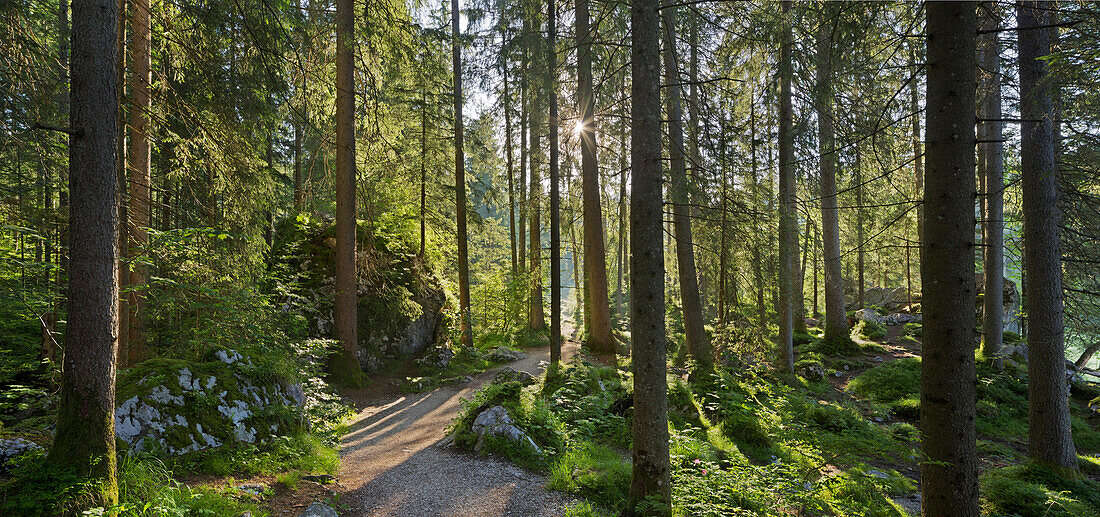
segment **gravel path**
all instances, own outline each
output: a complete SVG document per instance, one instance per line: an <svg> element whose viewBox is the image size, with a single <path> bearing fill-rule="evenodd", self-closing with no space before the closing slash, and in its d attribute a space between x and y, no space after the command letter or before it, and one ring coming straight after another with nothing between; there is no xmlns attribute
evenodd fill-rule
<svg viewBox="0 0 1100 517"><path fill-rule="evenodd" d="M525 517L558 516L573 499L567 495L545 490L546 479L503 460L456 450L440 443L445 436L446 429L461 409L460 398L470 398L476 389L493 378L498 369L493 369L462 385L443 387L427 393L382 397L378 400L365 400L356 421L341 441L341 458L340 481L347 489L339 501L351 508L342 515L357 516L431 517ZM544 369L548 360L548 348L525 350L528 358L505 365L537 375ZM577 350L576 342L565 342L562 355L567 359Z"/></svg>

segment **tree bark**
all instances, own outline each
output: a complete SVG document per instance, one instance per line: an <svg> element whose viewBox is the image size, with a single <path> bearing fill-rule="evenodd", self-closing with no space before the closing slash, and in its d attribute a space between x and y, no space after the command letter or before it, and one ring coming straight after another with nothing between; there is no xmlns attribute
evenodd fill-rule
<svg viewBox="0 0 1100 517"><path fill-rule="evenodd" d="M130 180L129 189L128 217L129 253L131 259L140 256L148 245L149 237L147 228L151 227L151 158L149 133L151 101L150 93L151 65L150 40L150 0L133 0L131 16L131 92L129 149L127 156L130 162L129 171ZM128 298L129 318L127 364L134 364L142 360L145 354L144 328L146 287L149 280L149 269L139 261L131 261L129 284L131 288Z"/></svg>
<svg viewBox="0 0 1100 517"><path fill-rule="evenodd" d="M994 369L998 371L1003 369L1002 347L1003 323L1003 157L1001 101L1000 50L997 31L979 35L980 82L979 89L983 96L979 114L978 130L979 148L978 158L979 174L984 180L983 229L984 266L983 327L982 350L983 356L990 360ZM982 3L981 24L983 30L997 30L1000 25L1000 16L993 3Z"/></svg>
<svg viewBox="0 0 1100 517"><path fill-rule="evenodd" d="M783 0L782 5L785 26L780 47L779 67L780 87L779 126L779 270L778 274L779 288L778 324L779 368L793 373L794 365L793 336L793 322L797 305L795 300L796 292L794 282L796 278L798 235L795 219L795 186L793 152L792 75L792 59L791 55L792 37L788 18L791 6L790 0Z"/></svg>
<svg viewBox="0 0 1100 517"><path fill-rule="evenodd" d="M501 24L502 40L501 70L503 82L503 111L505 123L505 149L506 169L508 186L509 222L509 230L511 253L511 259L512 281L518 278L519 271L516 226L516 210L512 146L511 105L508 79L507 42L507 34L503 23Z"/></svg>
<svg viewBox="0 0 1100 517"><path fill-rule="evenodd" d="M1051 54L1056 32L1051 27L1055 5L1051 2L1026 1L1017 4L1018 42L1020 88L1021 136L1021 168L1024 223L1024 266L1028 279L1024 294L1029 321L1028 337L1029 417L1029 455L1034 462L1054 468L1064 475L1073 476L1078 466L1071 432L1064 350L1063 293L1062 278L1057 156L1058 127L1054 125L1057 87L1044 57Z"/></svg>
<svg viewBox="0 0 1100 517"><path fill-rule="evenodd" d="M575 17L577 45L578 73L577 96L582 128L580 134L582 184L585 286L587 293L587 321L590 331L585 344L594 352L600 354L613 354L615 349L611 334L608 294L605 239L602 212L594 110L591 43L592 37L589 21L589 0L575 0Z"/></svg>
<svg viewBox="0 0 1100 517"><path fill-rule="evenodd" d="M631 299L632 343L635 402L632 450L632 478L629 499L623 515L668 515L671 504L671 489L667 409L665 310L664 303L664 254L662 246L662 175L658 4L656 0L636 0L631 4L632 56L631 116L632 134L631 153L632 161L631 196ZM645 511L639 510L638 505L644 502L657 503Z"/></svg>
<svg viewBox="0 0 1100 517"><path fill-rule="evenodd" d="M69 140L70 188L70 264L66 350L64 355L55 440L47 458L49 463L93 480L87 487L90 506L113 506L118 500L114 427L115 358L118 331L117 238L119 227L116 137L118 129L117 31L119 16L116 0L78 0L72 3L72 32L70 127L77 132Z"/></svg>
<svg viewBox="0 0 1100 517"><path fill-rule="evenodd" d="M836 166L837 160L835 138L832 77L833 73L832 65L833 45L831 36L833 29L832 17L836 15L835 4L825 4L826 15L819 32L817 43L817 77L818 101L817 110L820 163L821 207L824 268L825 277L824 288L825 313L824 338L827 342L836 343L850 340L846 318L841 260L839 218L837 208Z"/></svg>
<svg viewBox="0 0 1100 517"><path fill-rule="evenodd" d="M556 8L554 0L547 0L548 19L547 28L547 53L546 84L549 106L549 152L550 200L550 297L551 301L550 348L550 364L552 369L556 368L561 359L561 274L560 251L560 196L558 130L559 126L556 84Z"/></svg>
<svg viewBox="0 0 1100 517"><path fill-rule="evenodd" d="M759 175L757 157L756 119L755 110L755 89L750 94L750 135L751 195L752 205L755 209L753 213L754 226L760 229L762 223L758 214L761 208ZM763 272L763 259L759 240L756 245L752 246L753 264L753 270L756 287L757 317L757 328L761 329L762 335L766 326L766 310L764 298L765 282Z"/></svg>
<svg viewBox="0 0 1100 517"><path fill-rule="evenodd" d="M662 14L664 29L664 57L665 81L668 86L667 105L670 146L669 150L671 179L670 193L673 203L673 232L675 240L676 258L686 344L688 352L700 365L709 366L713 361L704 327L695 261L688 198L688 189L685 162L685 146L683 133L679 70L676 48L676 28L675 24L676 8L666 6Z"/></svg>
<svg viewBox="0 0 1100 517"><path fill-rule="evenodd" d="M460 16L458 0L451 0L452 46L454 93L453 97L455 117L454 124L455 154L455 178L458 263L459 305L460 330L462 345L466 347L473 347L470 296L467 227L467 210L464 154L464 134L461 49L459 20Z"/></svg>
<svg viewBox="0 0 1100 517"><path fill-rule="evenodd" d="M927 458L921 469L923 516L979 516L975 412L974 316L975 298L974 259L975 139L974 126L976 70L976 4L969 2L927 4L927 152L928 174L924 198L926 231L922 266L924 321L924 348L921 385L921 410L922 450Z"/></svg>
<svg viewBox="0 0 1100 517"><path fill-rule="evenodd" d="M354 0L337 0L336 7L336 219L335 290L334 310L336 339L341 343L341 350L330 359L330 368L336 381L347 385L356 386L363 384L363 375L358 360L357 316L356 231L356 180L357 172L355 154L355 105L353 48L354 42Z"/></svg>

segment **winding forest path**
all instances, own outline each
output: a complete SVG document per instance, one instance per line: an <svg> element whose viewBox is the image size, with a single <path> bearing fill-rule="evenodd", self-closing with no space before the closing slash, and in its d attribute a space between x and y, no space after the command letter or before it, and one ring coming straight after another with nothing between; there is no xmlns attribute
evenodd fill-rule
<svg viewBox="0 0 1100 517"><path fill-rule="evenodd" d="M361 393L355 394L360 412L341 442L340 483L346 488L339 501L351 509L340 513L351 516L495 517L558 516L573 499L567 495L547 490L545 477L525 470L501 459L464 452L443 445L447 427L460 412L462 398L470 398L479 387L490 381L500 368L494 368L463 384L439 388L427 393L402 395ZM526 358L503 366L537 375L544 370L549 359L549 347L524 350ZM575 341L567 340L563 345L563 360L568 360L580 347Z"/></svg>

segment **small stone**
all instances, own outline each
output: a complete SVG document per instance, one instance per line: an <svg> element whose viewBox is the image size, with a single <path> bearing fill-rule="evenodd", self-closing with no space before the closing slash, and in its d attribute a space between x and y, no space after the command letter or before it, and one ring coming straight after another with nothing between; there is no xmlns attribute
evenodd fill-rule
<svg viewBox="0 0 1100 517"><path fill-rule="evenodd" d="M491 383L500 384L513 381L518 382L523 386L527 386L535 383L536 382L534 378L530 373L523 371L518 371L509 367L505 367L498 371Z"/></svg>
<svg viewBox="0 0 1100 517"><path fill-rule="evenodd" d="M880 362L878 363L884 362L884 359L880 356L875 356L872 360L875 362Z"/></svg>
<svg viewBox="0 0 1100 517"><path fill-rule="evenodd" d="M319 502L313 502L306 509L299 517L339 517L338 513L332 508Z"/></svg>
<svg viewBox="0 0 1100 517"><path fill-rule="evenodd" d="M524 359L527 357L524 353L512 350L508 348L501 346L490 351L487 356L490 361L499 362L512 362Z"/></svg>

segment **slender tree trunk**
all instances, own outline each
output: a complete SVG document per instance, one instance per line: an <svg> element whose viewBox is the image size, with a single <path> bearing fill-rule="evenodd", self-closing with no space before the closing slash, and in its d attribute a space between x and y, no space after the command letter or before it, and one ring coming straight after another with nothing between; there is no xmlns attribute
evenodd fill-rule
<svg viewBox="0 0 1100 517"><path fill-rule="evenodd" d="M631 5L632 55L631 118L632 132L631 155L631 312L635 410L633 422L632 461L632 479L628 504L622 515L668 515L671 504L671 488L667 414L666 349L664 290L664 254L662 246L662 174L658 2L654 0L635 0ZM642 502L659 503L645 511L637 509Z"/></svg>
<svg viewBox="0 0 1100 517"><path fill-rule="evenodd" d="M921 396L922 451L928 459L921 465L922 515L930 517L943 516L975 517L979 515L975 413L974 315L975 299L974 258L975 140L974 125L976 70L976 5L972 2L927 4L927 53L928 57L927 100L928 177L924 200L927 230L921 275L924 280L924 328Z"/></svg>
<svg viewBox="0 0 1100 517"><path fill-rule="evenodd" d="M666 8L662 14L664 26L664 80L671 86L668 91L669 141L669 152L672 181L670 192L672 199L672 232L675 238L676 254L676 268L680 281L680 297L683 307L684 333L687 349L695 361L705 366L714 362L704 327L702 302L698 293L698 278L695 268L695 251L692 236L690 207L687 203L687 175L684 158L683 114L680 101L680 66L676 57L676 45L675 8Z"/></svg>
<svg viewBox="0 0 1100 517"><path fill-rule="evenodd" d="M296 114L292 114L292 122L294 134L293 147L293 199L295 212L301 211L304 199L303 181L302 160L302 130L300 116Z"/></svg>
<svg viewBox="0 0 1100 517"><path fill-rule="evenodd" d="M850 340L846 316L841 259L839 218L837 208L836 166L837 159L835 142L832 75L833 44L831 39L834 24L831 19L836 15L835 4L825 4L826 16L818 35L817 46L817 78L818 100L817 111L820 166L821 205L824 271L825 276L824 289L825 312L824 338L827 342L836 343Z"/></svg>
<svg viewBox="0 0 1100 517"><path fill-rule="evenodd" d="M627 265L625 257L629 239L627 223L627 191L626 187L628 170L626 138L625 129L620 131L620 168L619 201L618 272L616 299L616 314L621 319L625 319L626 315L623 305L624 299L624 271Z"/></svg>
<svg viewBox="0 0 1100 517"><path fill-rule="evenodd" d="M921 199L924 194L924 159L920 132L919 99L919 82L916 77L918 66L914 48L910 46L909 59L910 68L914 76L910 86L911 135L913 151L914 198ZM918 204L916 210L918 250L918 261L923 264L924 208L923 204Z"/></svg>
<svg viewBox="0 0 1100 517"><path fill-rule="evenodd" d="M797 306L794 282L797 276L797 231L795 219L795 186L793 152L792 78L791 33L788 20L786 19L783 40L780 44L779 68L780 74L779 138L779 270L778 274L779 290L778 322L779 326L778 346L779 350L779 367L785 371L794 372L793 329L794 312ZM789 16L791 5L789 0L783 0L782 5L784 20Z"/></svg>
<svg viewBox="0 0 1100 517"><path fill-rule="evenodd" d="M719 326L725 326L727 313L726 303L727 295L727 257L728 211L729 207L728 200L728 193L729 187L726 157L727 143L721 142L719 166L722 174L721 197L720 243L719 258L718 301L718 318ZM724 136L727 132L726 121L724 116L721 120L721 131Z"/></svg>
<svg viewBox="0 0 1100 517"><path fill-rule="evenodd" d="M760 228L762 223L758 214L761 210L759 175L757 157L757 143L755 105L755 90L750 93L750 133L751 195L753 210L754 227ZM763 272L763 260L759 239L756 245L752 246L754 280L756 285L757 321L757 326L764 335L766 327L766 310L764 298L765 283Z"/></svg>
<svg viewBox="0 0 1100 517"><path fill-rule="evenodd" d="M335 300L334 309L336 338L341 344L341 351L331 358L330 368L337 382L355 386L363 384L363 375L358 360L357 316L356 231L356 181L357 171L355 153L355 103L353 50L355 42L354 29L354 0L337 0L336 11L336 206Z"/></svg>
<svg viewBox="0 0 1100 517"><path fill-rule="evenodd" d="M116 41L118 59L116 72L118 83L119 114L117 118L116 149L117 156L116 177L118 183L119 199L118 208L120 228L118 234L118 245L120 252L117 275L120 295L118 300L119 322L116 352L116 364L125 366L129 363L130 339L130 294L124 294L130 279L130 263L129 259L131 254L127 188L129 181L126 135L126 70L127 40L126 25L128 0L118 0L118 7L121 18L118 27ZM124 255L128 260L122 260Z"/></svg>
<svg viewBox="0 0 1100 517"><path fill-rule="evenodd" d="M1029 455L1034 462L1052 467L1068 477L1074 476L1077 469L1077 459L1071 432L1064 350L1063 293L1062 277L1057 156L1059 128L1055 126L1057 86L1044 57L1050 55L1057 36L1056 28L1052 30L1054 3L1027 1L1017 4L1016 18L1018 23L1021 130L1021 164L1024 223L1024 266L1028 280L1024 292L1029 320L1028 348L1029 406Z"/></svg>
<svg viewBox="0 0 1100 517"><path fill-rule="evenodd" d="M520 268L526 270L527 266L527 239L526 235L528 204L527 183L528 149L527 142L530 116L529 111L527 78L526 74L529 64L527 49L525 45L522 50L521 66L525 73L520 75L520 144L519 185L519 223L517 229L518 251L518 262ZM520 297L527 295L521 292ZM525 21L525 29L527 25Z"/></svg>
<svg viewBox="0 0 1100 517"><path fill-rule="evenodd" d="M422 96L421 112L420 159L420 212L419 216L420 230L420 250L419 255L422 260L426 257L426 252L426 189L427 133L427 102L426 93Z"/></svg>
<svg viewBox="0 0 1100 517"><path fill-rule="evenodd" d="M518 276L519 272L516 227L516 209L512 147L511 105L508 78L508 64L505 49L507 45L507 36L503 22L501 26L502 38L502 57L501 70L503 81L503 108L505 123L505 153L508 188L509 218L509 230L511 253L511 267L513 282Z"/></svg>
<svg viewBox="0 0 1100 517"><path fill-rule="evenodd" d="M580 136L583 210L585 286L587 291L587 323L590 330L585 344L594 352L600 354L614 354L615 348L611 335L606 264L606 253L598 166L592 71L591 35L588 0L575 0L575 24L577 44L578 74L577 93L582 129Z"/></svg>
<svg viewBox="0 0 1100 517"><path fill-rule="evenodd" d="M458 0L451 0L453 73L454 77L454 105L455 119L454 123L455 153L455 179L458 259L460 331L463 346L473 347L470 296L468 249L466 212L467 208L464 154L464 134L461 49L459 20L460 16Z"/></svg>
<svg viewBox="0 0 1100 517"><path fill-rule="evenodd" d="M858 144L853 147L855 155L854 175L856 202L857 250L857 305L861 308L865 308L865 290L866 286L865 277L864 225L863 192L863 182L861 166L861 148Z"/></svg>
<svg viewBox="0 0 1100 517"><path fill-rule="evenodd" d="M1001 102L1000 49L997 31L979 36L981 77L983 83L980 88L984 96L979 117L985 119L978 124L978 139L986 141L979 144L979 174L985 179L983 220L984 234L984 314L982 347L983 355L991 360L995 370L1000 371L1003 367L1002 351L1003 313L1003 155L1001 116ZM1000 16L993 3L982 3L982 28L988 30L994 30L1000 27Z"/></svg>
<svg viewBox="0 0 1100 517"><path fill-rule="evenodd" d="M684 323L685 339L689 353L700 365L709 366L713 360L705 331L694 254L687 181L680 92L679 66L676 51L676 7L665 7L662 14L665 40L664 54L665 82L669 84L667 102L670 145L671 196L673 203L673 234L675 238L676 258Z"/></svg>
<svg viewBox="0 0 1100 517"><path fill-rule="evenodd" d="M131 15L131 39L132 45L130 135L129 142L130 178L128 211L131 260L140 255L148 245L149 237L147 229L152 226L151 216L152 206L151 202L150 119L151 99L150 94L151 64L150 41L151 36L149 0L133 0ZM149 279L149 269L140 262L131 262L129 284L132 288L129 297L129 343L126 363L133 364L144 359L146 345L144 331L146 286Z"/></svg>
<svg viewBox="0 0 1100 517"><path fill-rule="evenodd" d="M64 355L55 440L47 458L50 464L76 473L93 481L86 487L89 506L113 506L118 500L114 427L115 353L118 318L117 262L119 253L117 238L119 226L116 140L118 108L116 65L118 61L116 41L119 16L116 0L77 0L73 4L70 125L78 133L69 139L70 188L71 193L70 264L66 350Z"/></svg>
<svg viewBox="0 0 1100 517"><path fill-rule="evenodd" d="M559 127L556 82L556 8L554 0L548 0L547 48L546 86L549 105L549 154L550 196L550 259L551 307L550 358L551 368L556 368L561 359L561 305L560 220L560 194L558 132Z"/></svg>

